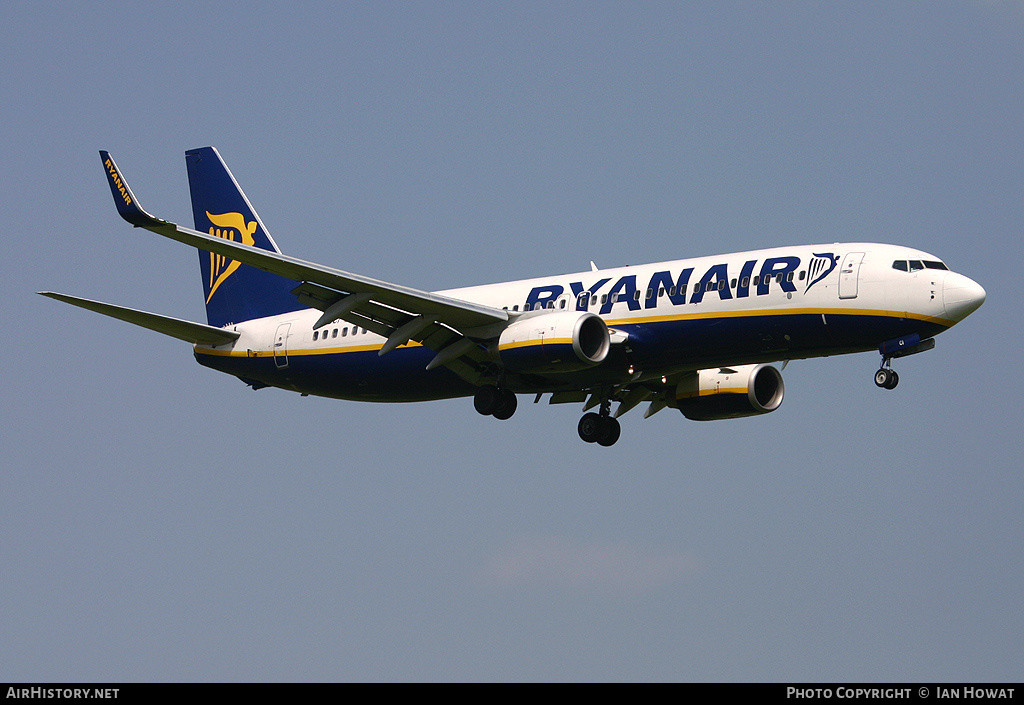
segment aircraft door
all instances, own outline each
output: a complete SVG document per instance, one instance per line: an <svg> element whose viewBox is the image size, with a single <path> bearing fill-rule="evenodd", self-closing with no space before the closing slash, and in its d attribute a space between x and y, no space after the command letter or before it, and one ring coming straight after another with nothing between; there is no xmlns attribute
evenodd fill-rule
<svg viewBox="0 0 1024 705"><path fill-rule="evenodd" d="M843 260L840 272L839 285L839 299L849 299L856 298L858 294L858 284L860 267L865 253L861 252L852 252L846 254Z"/></svg>
<svg viewBox="0 0 1024 705"><path fill-rule="evenodd" d="M282 323L277 328L274 341L274 356L275 364L278 369L288 368L287 344L291 323Z"/></svg>

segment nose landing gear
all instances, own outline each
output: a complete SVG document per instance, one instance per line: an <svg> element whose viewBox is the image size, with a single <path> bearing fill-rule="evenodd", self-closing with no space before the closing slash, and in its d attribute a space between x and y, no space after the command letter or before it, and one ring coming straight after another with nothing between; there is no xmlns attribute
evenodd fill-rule
<svg viewBox="0 0 1024 705"><path fill-rule="evenodd" d="M875 384L879 387L891 390L895 388L899 382L899 375L890 367L893 359L920 353L933 349L935 345L934 337L922 341L917 333L887 341L881 344L878 349L883 358L880 368L874 375Z"/></svg>
<svg viewBox="0 0 1024 705"><path fill-rule="evenodd" d="M899 375L887 365L890 364L890 360L885 360L882 367L875 373L874 378L876 386L890 390L895 388L899 382Z"/></svg>

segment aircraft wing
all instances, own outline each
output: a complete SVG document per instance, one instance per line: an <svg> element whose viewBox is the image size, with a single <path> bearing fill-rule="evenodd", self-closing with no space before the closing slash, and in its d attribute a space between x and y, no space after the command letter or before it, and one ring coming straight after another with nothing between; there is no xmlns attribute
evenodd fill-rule
<svg viewBox="0 0 1024 705"><path fill-rule="evenodd" d="M239 337L239 333L230 330L115 305L53 292L37 292L44 296L102 314L194 344L219 345L230 343Z"/></svg>
<svg viewBox="0 0 1024 705"><path fill-rule="evenodd" d="M426 369L444 365L469 381L478 383L488 366L487 355L476 341L494 337L509 319L507 311L383 281L340 270L193 230L153 216L142 208L107 151L100 153L118 212L127 222L180 242L301 283L292 291L301 303L324 312L313 328L318 328L336 319L344 319L388 338L378 354L383 355L401 345L415 341L438 353Z"/></svg>
<svg viewBox="0 0 1024 705"><path fill-rule="evenodd" d="M346 295L357 296L358 300L350 300L347 306L337 306L335 312L345 313L359 309L372 302L418 316L428 317L461 331L507 321L509 316L505 310L464 301L347 272L196 231L152 216L141 207L107 152L100 151L118 212L129 223L202 250L216 253L250 266L300 282L312 283L336 292L338 300L330 302L328 306L340 303ZM343 316L334 315L320 324Z"/></svg>

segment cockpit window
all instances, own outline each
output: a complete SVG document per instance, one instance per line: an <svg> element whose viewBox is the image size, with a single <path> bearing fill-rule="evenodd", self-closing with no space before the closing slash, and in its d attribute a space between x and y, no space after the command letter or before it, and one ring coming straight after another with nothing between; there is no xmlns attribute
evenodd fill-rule
<svg viewBox="0 0 1024 705"><path fill-rule="evenodd" d="M909 272L919 271L923 269L948 270L948 267L940 261L900 260L893 261L893 268L900 271Z"/></svg>

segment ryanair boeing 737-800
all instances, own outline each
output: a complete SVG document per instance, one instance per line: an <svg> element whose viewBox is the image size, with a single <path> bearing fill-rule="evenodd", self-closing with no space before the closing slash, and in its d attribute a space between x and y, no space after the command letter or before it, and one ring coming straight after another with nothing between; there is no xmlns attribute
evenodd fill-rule
<svg viewBox="0 0 1024 705"><path fill-rule="evenodd" d="M961 321L985 301L984 288L928 253L902 246L866 243L839 243L778 248L609 269L435 292L420 291L283 255L216 150L210 146L186 152L195 230L156 218L142 208L108 152L99 152L118 211L127 222L199 249L208 322L203 324L51 292L41 294L190 342L198 363L235 376L255 389L273 386L301 393L359 401L404 402L471 396L479 413L506 420L516 411L518 394L549 395L549 403L585 403L578 430L582 440L610 446L620 437L619 416L647 401L646 417L668 406L695 420L727 419L771 412L780 407L785 389L780 370L769 363L878 349L882 359L874 383L890 390L899 382L891 360L934 348L934 336Z"/></svg>

